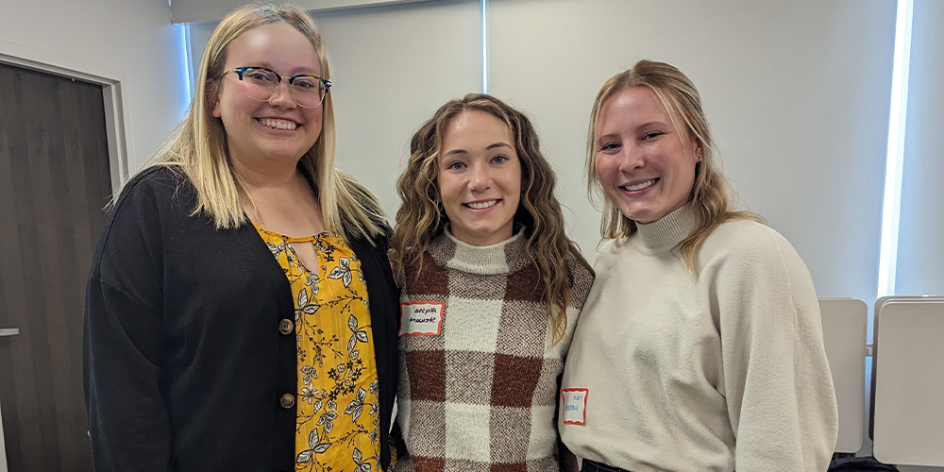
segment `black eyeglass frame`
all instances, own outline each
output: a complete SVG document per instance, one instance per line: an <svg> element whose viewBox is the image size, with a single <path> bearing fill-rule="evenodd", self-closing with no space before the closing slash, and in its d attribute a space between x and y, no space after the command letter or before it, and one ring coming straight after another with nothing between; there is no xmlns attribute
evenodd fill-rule
<svg viewBox="0 0 944 472"><path fill-rule="evenodd" d="M283 76L268 68L257 66L249 66L245 67L239 67L226 71L221 74L221 78L230 73L236 73L240 81L244 80L243 76L247 72L254 70L262 70L270 73L278 78L277 86L273 94L269 99L263 101L268 101L278 93L278 87L280 87L284 78L291 87L298 78L311 78L320 81L324 88L324 94L321 99L317 104L310 106L305 106L300 104L294 95L294 89L289 89L293 99L297 105L303 108L313 108L323 103L332 85L331 81L309 74L297 74L291 77ZM254 100L258 100L251 97L248 97Z"/></svg>

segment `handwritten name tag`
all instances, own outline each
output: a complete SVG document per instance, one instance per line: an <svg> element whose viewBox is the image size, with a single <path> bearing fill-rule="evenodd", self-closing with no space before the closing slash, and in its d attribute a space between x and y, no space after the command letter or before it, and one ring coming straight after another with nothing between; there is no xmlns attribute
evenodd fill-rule
<svg viewBox="0 0 944 472"><path fill-rule="evenodd" d="M436 336L440 334L444 307L444 302L407 302L401 304L401 315L399 336L415 336L419 335Z"/></svg>
<svg viewBox="0 0 944 472"><path fill-rule="evenodd" d="M563 405L563 415L564 423L568 424L581 425L585 424L586 418L586 410L588 393L588 389L582 388L573 388L569 389L561 389L561 393Z"/></svg>

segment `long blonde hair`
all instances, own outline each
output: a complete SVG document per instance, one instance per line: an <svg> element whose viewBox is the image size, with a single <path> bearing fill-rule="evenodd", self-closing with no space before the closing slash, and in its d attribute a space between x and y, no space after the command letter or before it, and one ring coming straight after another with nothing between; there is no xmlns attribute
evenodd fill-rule
<svg viewBox="0 0 944 472"><path fill-rule="evenodd" d="M233 174L228 155L226 132L220 119L213 117L212 110L218 100L228 44L250 29L278 22L287 23L306 36L314 47L321 64L322 79L330 80L331 75L323 41L312 18L297 6L288 5L277 7L271 5L253 4L238 9L226 16L214 30L207 43L196 81L204 86L197 87L188 114L146 167L162 166L183 172L196 190L197 200L192 215L203 214L209 216L217 229L231 229L244 225L247 221L242 205L248 198L244 187ZM386 219L375 197L351 177L334 167L336 136L332 94L327 93L323 103L323 122L321 134L312 148L301 157L298 166L314 186L327 228L346 237L373 237L384 232Z"/></svg>
<svg viewBox="0 0 944 472"><path fill-rule="evenodd" d="M588 134L586 168L588 179L588 192L593 202L599 194L603 194L603 218L601 224L601 236L606 239L629 238L637 231L636 223L621 213L617 207L602 190L601 183L594 167L595 147L601 110L606 101L620 91L636 87L647 87L655 93L669 114L676 129L687 130L702 153L702 160L696 166L695 179L689 200L694 210L696 221L694 230L678 245L681 256L690 269L694 268L694 255L714 229L726 221L738 219L763 220L759 215L749 212L735 211L731 209L734 192L720 169L715 156L709 125L703 111L699 93L690 79L677 68L667 63L645 60L641 60L629 69L610 78L602 87L593 104ZM684 119L684 127L674 121L676 114Z"/></svg>
<svg viewBox="0 0 944 472"><path fill-rule="evenodd" d="M561 206L555 194L556 178L554 172L540 151L538 137L528 117L494 97L483 94L470 94L461 99L453 99L438 109L432 118L422 125L412 138L411 153L407 167L398 179L397 189L402 202L396 216L396 227L391 240L391 254L397 263L421 267L424 253L432 240L443 233L449 219L442 207L438 183L438 159L441 152L445 131L454 118L469 110L483 111L496 117L507 125L513 137L516 152L521 162L522 174L520 203L513 220L525 228L526 251L534 264L543 283L543 297L547 304L556 342L562 338L567 327L566 308L570 301L570 290L574 283L574 277L568 269L567 261L572 259L592 273L592 269L580 252L576 244L566 236Z"/></svg>

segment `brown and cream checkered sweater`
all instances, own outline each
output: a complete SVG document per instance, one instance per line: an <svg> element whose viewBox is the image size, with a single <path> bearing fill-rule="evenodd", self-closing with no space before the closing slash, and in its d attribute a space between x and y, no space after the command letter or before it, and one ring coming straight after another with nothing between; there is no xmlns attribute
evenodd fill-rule
<svg viewBox="0 0 944 472"><path fill-rule="evenodd" d="M567 327L565 337L555 345L537 270L525 252L525 238L522 231L505 242L486 247L474 247L455 240L448 232L433 241L425 254L421 274L413 267L405 267L401 303L440 302L444 304L440 334L400 337L401 368L398 397L398 419L409 454L397 463L395 471L440 472L539 472L559 470L556 410L559 389L558 380L578 316L592 284L592 275L575 261L567 264L575 280L567 313Z"/></svg>

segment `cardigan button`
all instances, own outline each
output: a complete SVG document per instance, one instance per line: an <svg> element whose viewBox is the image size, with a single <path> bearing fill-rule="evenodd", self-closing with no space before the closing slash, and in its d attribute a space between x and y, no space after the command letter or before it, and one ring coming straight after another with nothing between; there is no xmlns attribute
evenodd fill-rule
<svg viewBox="0 0 944 472"><path fill-rule="evenodd" d="M282 335L286 335L290 334L294 332L294 324L291 320L287 319L282 319L279 323L279 331Z"/></svg>
<svg viewBox="0 0 944 472"><path fill-rule="evenodd" d="M286 393L280 397L280 406L284 409L292 409L295 405L295 396L290 393Z"/></svg>

